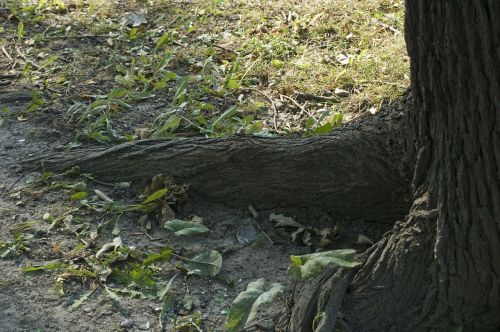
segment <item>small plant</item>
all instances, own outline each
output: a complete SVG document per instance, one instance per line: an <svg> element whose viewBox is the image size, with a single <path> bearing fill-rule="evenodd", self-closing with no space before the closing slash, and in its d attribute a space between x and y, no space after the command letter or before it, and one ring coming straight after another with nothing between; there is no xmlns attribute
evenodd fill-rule
<svg viewBox="0 0 500 332"><path fill-rule="evenodd" d="M16 256L24 252L30 252L30 245L33 235L29 234L22 233L21 231L14 231L12 234L12 240L8 241L0 241L0 258L7 258L11 257Z"/></svg>

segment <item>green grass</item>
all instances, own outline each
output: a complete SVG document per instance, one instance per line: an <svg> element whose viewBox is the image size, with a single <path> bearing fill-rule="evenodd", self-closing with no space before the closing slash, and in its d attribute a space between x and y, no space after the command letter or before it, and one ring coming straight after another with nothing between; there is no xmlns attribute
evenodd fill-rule
<svg viewBox="0 0 500 332"><path fill-rule="evenodd" d="M138 139L151 136L172 137L189 135L222 136L238 133L257 134L311 134L324 133L362 113L378 111L383 104L398 98L409 84L407 59L403 36L404 5L401 0L267 1L222 0L182 2L160 1L122 1L120 5L101 1L32 1L8 0L1 14L0 35L2 44L13 60L0 60L0 64L24 74L15 84L36 92L37 100L46 100L31 111L65 109L59 123L76 130L78 141L93 140L105 143ZM126 13L143 13L147 23L134 27L125 23Z"/></svg>

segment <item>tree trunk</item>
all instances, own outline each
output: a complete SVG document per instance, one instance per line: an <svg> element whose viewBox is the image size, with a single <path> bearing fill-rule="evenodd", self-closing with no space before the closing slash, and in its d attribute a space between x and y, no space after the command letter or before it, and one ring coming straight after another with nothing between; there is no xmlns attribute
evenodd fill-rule
<svg viewBox="0 0 500 332"><path fill-rule="evenodd" d="M465 331L498 331L500 327L500 41L500 2L482 0L457 2L441 0L408 0L407 4L406 37L412 68L412 88L415 105L414 118L417 158L413 180L414 202L411 210L404 222L396 224L393 230L368 253L362 267L354 279L344 305L345 319L354 331L411 331L424 330L449 331L454 327L463 327Z"/></svg>

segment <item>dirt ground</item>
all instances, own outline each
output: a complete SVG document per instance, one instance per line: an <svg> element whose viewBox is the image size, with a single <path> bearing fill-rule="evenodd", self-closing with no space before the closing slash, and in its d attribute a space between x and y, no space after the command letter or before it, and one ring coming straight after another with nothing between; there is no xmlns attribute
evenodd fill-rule
<svg viewBox="0 0 500 332"><path fill-rule="evenodd" d="M41 172L25 172L20 165L21 161L40 155L49 155L63 148L67 133L53 128L45 122L42 114L38 121L22 122L8 119L0 129L0 167L2 171L0 182L0 240L7 241L15 230L28 222L37 221L23 231L33 237L28 240L29 251L21 251L0 261L0 331L111 331L127 329L131 331L160 331L158 311L162 304L156 299L140 299L123 296L114 301L92 278L69 278L65 280L63 293L56 292L54 286L58 274L50 271L33 274L22 273L21 268L65 259L78 243L75 230L82 226L82 221L75 218L52 230L43 217L48 212L56 216L75 207L65 190L46 190L42 187L25 186L30 182L40 177ZM188 197L178 207L178 218L196 215L201 216L211 231L207 234L190 238L176 238L159 226L152 226L147 236L137 214L123 214L119 221L120 235L126 245L143 251L171 247L177 253L214 249L222 254L223 262L220 274L215 278L186 275L176 269L168 268L161 272L163 279L168 280L178 273L172 288L176 295L175 304L169 312L166 320L199 312L201 319L200 329L204 331L223 331L230 305L237 295L246 288L248 283L259 278L265 278L267 282L280 282L287 290L273 305L274 320L267 321L269 331L275 329L279 318L276 313L286 314L292 299L293 282L288 272L289 255L305 254L315 250L305 245L293 244L289 234L273 227L269 219L269 213L295 214L298 222L309 222L314 218L325 224L335 224L344 230L330 248L357 248L356 237L360 233L376 239L384 229L375 234L366 220L336 220L331 216L305 211L259 211L259 217L255 221L247 210L238 210L189 197L189 190ZM114 199L134 200L139 192L135 189L109 191L109 187L89 182L89 188L105 191ZM86 249L90 255L114 237L112 227L108 225L101 230L95 243ZM252 225L257 234L253 242L245 246L237 240L238 232L244 225ZM91 288L96 290L78 309L71 311L69 307ZM88 230L96 230L98 222L95 215L83 213ZM21 103L9 105L12 111L26 107Z"/></svg>

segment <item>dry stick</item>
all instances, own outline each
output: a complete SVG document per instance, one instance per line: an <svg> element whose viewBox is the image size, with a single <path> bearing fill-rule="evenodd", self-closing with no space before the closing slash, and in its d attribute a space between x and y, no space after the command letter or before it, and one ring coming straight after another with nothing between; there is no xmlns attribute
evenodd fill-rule
<svg viewBox="0 0 500 332"><path fill-rule="evenodd" d="M274 245L274 243L270 237L268 235L261 227L257 221L258 220L254 220L255 223L259 229L269 241L270 243Z"/></svg>
<svg viewBox="0 0 500 332"><path fill-rule="evenodd" d="M315 94L304 93L296 91L295 90L293 94L297 96L300 99L310 100L314 100L322 102L338 102L340 101L339 97L335 96L328 97L324 96L314 95Z"/></svg>
<svg viewBox="0 0 500 332"><path fill-rule="evenodd" d="M405 89L409 87L408 86L394 82L390 82L381 80L361 80L356 83L358 83L362 85L368 85L368 83L377 83L386 85L390 85Z"/></svg>
<svg viewBox="0 0 500 332"><path fill-rule="evenodd" d="M2 48L1 46L2 51L7 58L12 62L13 60L9 53L7 51L3 45Z"/></svg>
<svg viewBox="0 0 500 332"><path fill-rule="evenodd" d="M318 120L310 113L306 110L304 106L301 105L296 101L292 98L286 95L280 95L280 96L285 98L289 100L293 103L301 110L301 114L304 113L305 113L311 117L317 122Z"/></svg>
<svg viewBox="0 0 500 332"><path fill-rule="evenodd" d="M24 60L28 63L30 64L37 69L39 69L42 67L33 62L27 59L27 57L21 52L19 48L16 48L16 53Z"/></svg>
<svg viewBox="0 0 500 332"><path fill-rule="evenodd" d="M253 67L260 59L263 56L261 55L250 65L242 76L239 82L240 84L240 86L246 76Z"/></svg>
<svg viewBox="0 0 500 332"><path fill-rule="evenodd" d="M277 119L276 121L277 115L277 109L273 99L263 92L255 88L246 87L248 88L243 88L245 89L257 92L264 96L265 97L269 100L273 109L274 114L273 119L274 128L277 133L279 133L280 132L277 127Z"/></svg>
<svg viewBox="0 0 500 332"><path fill-rule="evenodd" d="M375 22L381 26L392 31L396 34L401 34L401 32L395 28L387 24L386 24L375 18L373 18L374 22Z"/></svg>
<svg viewBox="0 0 500 332"><path fill-rule="evenodd" d="M363 119L371 115L371 113L369 112L365 112L349 120L344 122L346 124Z"/></svg>
<svg viewBox="0 0 500 332"><path fill-rule="evenodd" d="M16 178L16 179L7 189L7 191L11 190L18 181L22 178L24 174L21 174L20 176Z"/></svg>
<svg viewBox="0 0 500 332"><path fill-rule="evenodd" d="M4 79L5 78L17 78L21 75L18 73L11 73L7 74L0 74L0 78Z"/></svg>
<svg viewBox="0 0 500 332"><path fill-rule="evenodd" d="M213 47L218 48L225 51L236 54L238 54L238 52L234 50L230 49L220 45L212 45Z"/></svg>

